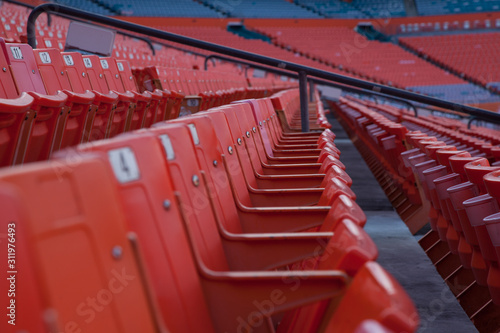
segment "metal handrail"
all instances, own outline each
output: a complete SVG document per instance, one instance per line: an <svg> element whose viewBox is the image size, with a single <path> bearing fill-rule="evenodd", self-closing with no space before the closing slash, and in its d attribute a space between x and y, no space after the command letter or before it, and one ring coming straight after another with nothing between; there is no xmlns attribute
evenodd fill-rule
<svg viewBox="0 0 500 333"><path fill-rule="evenodd" d="M113 26L117 28L183 44L241 59L258 63L277 68L289 70L300 74L303 80L310 76L364 89L434 106L470 114L484 120L500 124L500 114L495 113L478 108L447 101L384 85L358 79L306 66L229 47L179 35L164 31L116 19L53 3L48 3L35 7L29 16L27 26L28 42L34 49L36 46L35 23L38 16L42 13L60 13ZM301 103L302 131L308 131L308 112L306 103ZM301 100L307 99L307 89L300 89ZM307 84L299 84L303 88L307 88Z"/></svg>
<svg viewBox="0 0 500 333"><path fill-rule="evenodd" d="M309 81L318 84L341 89L349 92L362 94L380 97L393 100L406 105L413 110L416 117L418 117L418 111L414 104L406 100L391 96L386 94L348 86L321 79L309 78ZM209 60L214 59L214 58L229 62L236 63L250 67L261 70L267 71L274 74L277 74L299 79L298 75L292 72L287 71L273 68L253 63L219 55L212 54L205 57L204 65L204 69L207 70Z"/></svg>

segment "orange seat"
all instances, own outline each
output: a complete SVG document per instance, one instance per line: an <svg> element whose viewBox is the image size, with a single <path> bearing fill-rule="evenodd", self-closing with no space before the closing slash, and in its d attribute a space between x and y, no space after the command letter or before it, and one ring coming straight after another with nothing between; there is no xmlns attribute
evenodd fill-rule
<svg viewBox="0 0 500 333"><path fill-rule="evenodd" d="M337 332L341 333L354 332L357 326L365 320L370 319L377 321L385 327L395 332L416 332L419 321L417 312L411 300L396 280L391 276L376 262L368 262L360 270L353 280L349 288L325 329L328 332Z"/></svg>
<svg viewBox="0 0 500 333"><path fill-rule="evenodd" d="M218 174L211 176L214 179L218 179L217 184L224 185L224 189L229 193L232 191L239 192L236 186L246 186L248 189L248 194L250 201L244 201L254 206L303 206L314 205L327 206L332 204L333 200L341 194L345 194L354 200L356 196L344 181L333 175L326 184L326 188L282 189L277 188L271 189L266 189L258 188L256 183L255 178L248 179L240 172L236 172L237 169L241 170L241 163L236 159L231 156L226 154L226 158L230 167L231 175L225 176L219 173L223 171L227 172L225 165L221 165ZM192 131L197 131L198 139L199 143L195 146L199 152L198 159L204 170L212 170L209 166L213 160L219 158L222 153L222 147L219 146L217 136L212 122L209 116L215 116L215 110L208 113L200 113L195 116L181 118L173 121L188 124ZM243 199L248 195L241 192ZM220 180L224 176L224 181ZM232 177L230 182L228 177ZM212 175L209 171L208 176Z"/></svg>
<svg viewBox="0 0 500 333"><path fill-rule="evenodd" d="M121 97L115 92L111 91L107 83L98 57L94 55L86 55L81 57L85 67L85 72L91 85L93 93L96 95L95 102L98 108L95 114L88 140L93 141L110 137L112 133L123 131L125 124L125 115L131 102L131 97L123 95ZM120 108L118 113L115 118L115 113L120 103ZM75 63L80 62L75 57Z"/></svg>
<svg viewBox="0 0 500 333"><path fill-rule="evenodd" d="M278 235L265 234L242 237L221 243L218 229L211 218L210 206L207 201L202 174L196 170L196 162L193 148L189 149L185 142L191 136L185 125L170 125L145 132L132 133L118 137L100 145L79 146L79 150L102 151L105 159L109 159L118 181L129 221L129 227L147 240L146 251L152 276L159 277L166 267L159 264L158 236L162 237L163 247L172 256L181 257L178 265L173 266L171 274L179 275L180 291L191 290L190 297L195 297L193 281L187 270L191 266L190 274L195 273L194 265L198 265L199 274L216 331L235 329L247 321L255 310L253 301L262 302L271 290L288 282L288 273L271 271L247 272L233 270L255 269L259 260L261 267L277 267L286 263L283 258L297 252L293 245L305 241L305 237L288 235L282 238ZM339 224L335 232L335 239L327 245L327 257L323 264L341 265L354 271L358 264L376 257L376 249L367 235L352 222L346 221ZM342 274L331 271L315 272L306 271L293 273L289 276L307 276L300 288L290 292L283 290L286 299L283 304L277 304L274 312L318 299L331 298L343 289ZM181 307L173 311L174 304L168 304L172 297L165 297L165 279L160 279L154 284L160 290L159 301L165 312L169 327L185 327L186 323L180 319L190 314L181 312ZM188 238L195 255L190 259L186 250L191 246L181 243L187 241L182 235L182 229L186 228ZM178 191L182 216L175 216L178 212L171 181ZM202 316L191 324L205 326L204 330L210 330L210 324L205 323ZM163 205L152 211L145 212L144 207L155 207L158 200L163 200ZM250 294L242 293L248 285L254 286ZM267 331L272 323L268 323L257 329ZM182 303L194 301L181 296L174 297L182 297ZM353 247L349 247L347 238L354 240ZM278 251L289 243L288 251ZM271 313L259 313L258 316L268 317ZM230 320L240 316L243 322ZM315 249L318 245L318 238L314 236ZM232 315L228 316L228 306L223 304L230 305ZM258 255L262 250L269 255ZM293 261L304 258L298 255ZM270 266L273 257L277 262ZM243 325L255 325L251 321ZM238 247L238 242L247 246ZM365 247L360 250L355 244ZM183 309L192 310L189 306ZM198 301L197 310L201 306ZM182 219L187 219L183 225ZM157 223L155 228L151 223Z"/></svg>
<svg viewBox="0 0 500 333"><path fill-rule="evenodd" d="M134 103L137 96L133 93L125 90L122 82L118 73L118 69L114 58L106 57L88 56L86 55L82 57L85 58L91 59L94 68L99 74L99 79L104 79L109 90L117 95L118 95L118 102L114 111L109 130L108 137L112 137L118 134L129 131L135 107ZM141 125L142 123L145 107L140 109L141 113L139 116L140 119L136 119ZM143 106L147 105L147 100L152 98L148 97L143 100ZM90 78L92 82L92 76Z"/></svg>
<svg viewBox="0 0 500 333"><path fill-rule="evenodd" d="M18 157L25 157L19 162L30 162L48 159L51 154L58 145L62 134L64 130L69 110L66 105L67 95L60 91L53 95L49 95L46 90L36 62L33 50L28 44L14 44L6 44L7 55L11 64L13 76L19 91L26 92L30 94L34 99L31 109L36 116L35 117L31 127L25 152L19 152Z"/></svg>
<svg viewBox="0 0 500 333"><path fill-rule="evenodd" d="M0 204L2 212L0 223L6 232L9 224L15 224L14 230L19 261L12 270L16 270L16 302L16 328L39 332L78 330L96 332L158 332L163 331L156 315L156 307L150 297L148 284L142 271L142 265L133 234L128 237L124 227L125 217L118 202L110 174L103 163L94 159L81 157L78 164L68 164L63 161L54 161L34 164L21 170L6 170L0 174ZM0 326L4 332L10 331L7 320L2 320ZM6 292L0 296L5 305L9 300ZM6 260L0 264L3 271L7 271ZM4 278L0 283L4 287ZM95 190L98 183L99 191Z"/></svg>
<svg viewBox="0 0 500 333"><path fill-rule="evenodd" d="M144 91L142 95L145 99L137 97L136 100L137 106L133 117L130 130L132 130L144 127L149 127L156 122L166 120L167 105L169 94L158 89L155 89L152 93ZM116 60L119 75L124 86L125 90L138 93L140 91L131 70L129 62L125 60ZM141 112L144 112L144 117L142 123L139 122ZM147 100L150 95L149 107L144 104L144 100ZM140 110L145 107L145 112Z"/></svg>
<svg viewBox="0 0 500 333"><path fill-rule="evenodd" d="M66 106L69 110L64 129L58 133L59 137L54 137L54 151L67 146L75 145L83 141L85 131L89 131L87 118L92 118L92 113L93 109L91 105L94 101L95 96L91 91L85 90L75 91L70 82L64 61L74 63L73 56L66 54L63 59L58 49L35 49L34 51L37 64L47 92L50 94L56 94L59 90L64 92L67 95Z"/></svg>
<svg viewBox="0 0 500 333"><path fill-rule="evenodd" d="M13 78L9 59L6 53L5 42L0 38L0 45L3 49L0 53L0 66L6 70L0 71L0 135L3 139L0 142L0 167L8 166L20 163L24 160L24 154L26 150L27 141L31 132L31 127L35 113L31 108L34 99L25 92L18 92L15 82Z"/></svg>
<svg viewBox="0 0 500 333"><path fill-rule="evenodd" d="M81 143L88 142L92 129L98 108L103 98L102 94L92 88L86 68L81 54L77 52L60 52L64 61L63 65L73 93L84 94L91 92L94 96L91 104L86 109L76 110L74 109L70 112L61 144L61 148L72 146ZM117 99L116 95L110 98L110 103Z"/></svg>

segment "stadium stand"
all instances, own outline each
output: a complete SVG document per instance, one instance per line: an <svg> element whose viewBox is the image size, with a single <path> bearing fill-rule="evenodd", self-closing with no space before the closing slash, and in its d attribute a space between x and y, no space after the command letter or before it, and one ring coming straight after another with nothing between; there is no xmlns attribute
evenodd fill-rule
<svg viewBox="0 0 500 333"><path fill-rule="evenodd" d="M412 49L420 54L457 73L461 76L469 80L488 88L499 89L500 85L499 69L498 50L500 46L498 42L500 35L497 33L474 33L472 34L463 34L404 38L400 38L400 43Z"/></svg>
<svg viewBox="0 0 500 333"><path fill-rule="evenodd" d="M433 102L441 108L422 105L428 95L457 103L499 106L495 33L400 38L400 43L418 56L395 43L369 40L354 29L358 20L341 27L318 23L326 17L381 18L406 15L404 1L243 1L236 3L213 1L147 2L71 1L61 2L106 16L136 16L161 30L279 59L276 67L290 71L289 62L388 86L372 86L376 93L383 89L421 101L412 112L401 107L407 100L338 85L334 88L311 82L306 89L287 72L258 70L230 61L215 60L204 64L209 51L155 38L141 39L118 29L109 55L67 48L66 37L71 19L54 14L40 16L36 22L36 49L27 44L26 22L31 9L17 3L0 3L0 245L0 303L8 315L0 323L0 332L270 332L403 333L453 330L457 332L496 332L500 329L500 189L500 134L497 124L481 121L495 119L492 113L443 101ZM369 217L359 197L377 195L355 191L356 182L369 182L368 170L358 176L352 171L364 164L346 148L347 141L356 147L403 225L413 234L402 243L387 230L382 241L368 232ZM244 25L272 40L246 39L227 30L231 17L248 18ZM440 293L428 278L402 283L418 270L437 277L446 284ZM461 11L495 10L494 1L477 1L457 7ZM410 256L412 243L430 262L420 262ZM454 1L432 2L433 8L452 8ZM387 250L402 261L387 263ZM407 91L417 91L425 95L416 97ZM423 0L414 4L425 8Z"/></svg>
<svg viewBox="0 0 500 333"><path fill-rule="evenodd" d="M229 2L213 0L207 0L202 2L212 6L224 12L227 16L232 17L257 18L320 18L320 15L306 8L302 8L286 1L278 0L272 0L266 1L262 0L244 1L239 1Z"/></svg>
<svg viewBox="0 0 500 333"><path fill-rule="evenodd" d="M326 0L322 1L304 1L298 0L293 2L299 5L310 9L325 17L330 18L339 18L343 17L356 18L366 18L367 16L347 2L339 1Z"/></svg>
<svg viewBox="0 0 500 333"><path fill-rule="evenodd" d="M473 85L423 60L393 44L369 40L350 29L341 27L315 28L269 27L263 28L253 27L258 31L271 37L276 45L302 53L310 58L329 64L373 81L407 89L432 96L463 103L477 103L496 102L500 99L485 89ZM330 43L333 35L339 43ZM311 35L316 37L310 40Z"/></svg>
<svg viewBox="0 0 500 333"><path fill-rule="evenodd" d="M457 1L457 0L436 1L430 0L415 0L418 12L421 15L437 15L452 14L463 13L486 12L496 11L500 10L500 5L498 1L492 0Z"/></svg>

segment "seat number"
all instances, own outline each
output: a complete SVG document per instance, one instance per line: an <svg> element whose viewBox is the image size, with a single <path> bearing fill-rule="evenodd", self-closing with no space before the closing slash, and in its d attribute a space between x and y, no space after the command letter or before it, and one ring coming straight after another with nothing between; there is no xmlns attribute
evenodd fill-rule
<svg viewBox="0 0 500 333"><path fill-rule="evenodd" d="M119 182L123 184L129 182L140 179L140 174L136 158L134 153L129 147L122 148L113 150L108 152L108 157L113 170L116 177Z"/></svg>
<svg viewBox="0 0 500 333"><path fill-rule="evenodd" d="M10 47L12 54L15 60L16 59L23 59L23 55L21 49L18 47Z"/></svg>
<svg viewBox="0 0 500 333"><path fill-rule="evenodd" d="M84 62L86 68L92 68L92 63L90 59L88 58L83 58Z"/></svg>
<svg viewBox="0 0 500 333"><path fill-rule="evenodd" d="M100 60L101 65L103 69L107 69L109 68L109 64L108 64L107 60Z"/></svg>
<svg viewBox="0 0 500 333"><path fill-rule="evenodd" d="M67 66L73 66L74 64L74 63L73 59L71 55L63 55L64 60Z"/></svg>
<svg viewBox="0 0 500 333"><path fill-rule="evenodd" d="M42 62L42 63L46 64L50 64L51 63L51 59L49 53L47 52L40 52L39 55Z"/></svg>

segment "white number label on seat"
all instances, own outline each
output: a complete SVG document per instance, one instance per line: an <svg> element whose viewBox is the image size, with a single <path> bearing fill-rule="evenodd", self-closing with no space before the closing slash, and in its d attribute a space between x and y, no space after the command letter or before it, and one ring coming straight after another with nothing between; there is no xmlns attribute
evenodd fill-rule
<svg viewBox="0 0 500 333"><path fill-rule="evenodd" d="M64 60L67 66L73 66L74 64L74 63L73 59L71 55L63 55Z"/></svg>
<svg viewBox="0 0 500 333"><path fill-rule="evenodd" d="M84 62L86 68L92 68L92 63L90 59L88 58L83 58Z"/></svg>
<svg viewBox="0 0 500 333"><path fill-rule="evenodd" d="M107 69L109 68L109 64L108 64L107 60L100 60L101 65L103 69Z"/></svg>
<svg viewBox="0 0 500 333"><path fill-rule="evenodd" d="M21 50L20 47L10 47L12 54L15 60L16 59L23 59L23 55Z"/></svg>
<svg viewBox="0 0 500 333"><path fill-rule="evenodd" d="M42 62L42 63L47 64L51 63L51 59L49 53L47 52L40 52L39 55Z"/></svg>
<svg viewBox="0 0 500 333"><path fill-rule="evenodd" d="M120 183L125 183L140 179L140 174L138 166L135 155L131 149L127 147L122 148L109 151L108 154L109 160L115 175L117 179Z"/></svg>

